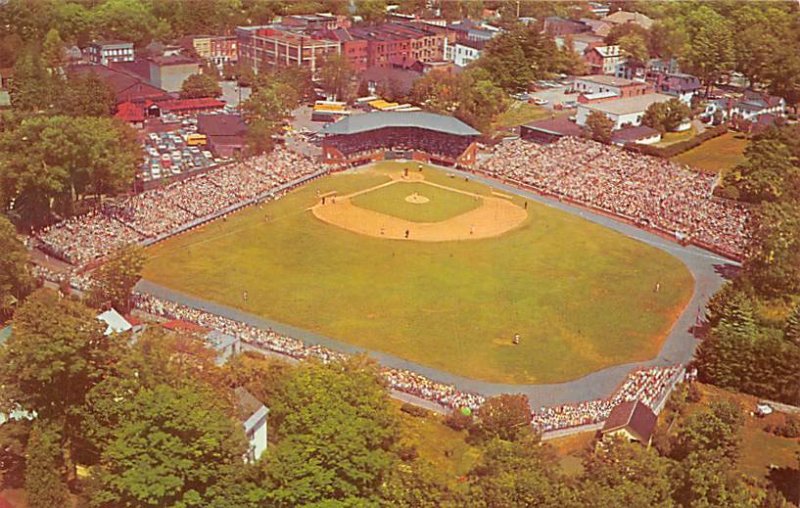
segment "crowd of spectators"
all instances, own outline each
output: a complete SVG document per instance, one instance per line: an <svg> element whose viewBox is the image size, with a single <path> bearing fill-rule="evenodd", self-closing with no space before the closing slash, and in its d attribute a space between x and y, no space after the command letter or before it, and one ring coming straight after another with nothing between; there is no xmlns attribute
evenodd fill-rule
<svg viewBox="0 0 800 508"><path fill-rule="evenodd" d="M654 409L683 369L681 366L643 368L632 372L617 391L609 398L540 409L532 413L532 425L539 431L545 432L604 421L616 405L627 400L639 400ZM297 359L315 358L327 362L344 359L346 355L318 345L307 345L300 340L280 334L270 329L263 329L142 293L136 293L134 300L137 308L150 315L185 321L238 338L251 346ZM390 388L437 404L451 410L466 408L478 410L485 400L482 395L458 390L452 385L434 381L420 374L404 369L382 367L381 372Z"/></svg>
<svg viewBox="0 0 800 508"><path fill-rule="evenodd" d="M482 162L479 169L486 174L548 194L564 198L622 217L639 225L673 236L680 241L691 242L737 258L742 258L749 241L747 209L741 205L713 197L715 177L691 171L667 160L635 153L589 140L567 137L548 145L540 145L520 140L502 143L495 148L493 155Z"/></svg>
<svg viewBox="0 0 800 508"><path fill-rule="evenodd" d="M667 395L670 388L683 371L683 367L679 365L667 367L654 367L636 370L630 373L618 390L609 398L551 407L543 407L533 413L532 420L532 425L541 432L545 432L598 423L606 420L614 407L623 402L634 400L639 400L655 411L660 401Z"/></svg>
<svg viewBox="0 0 800 508"><path fill-rule="evenodd" d="M143 241L176 231L192 221L212 216L234 205L247 202L280 186L313 174L318 168L309 158L278 147L272 153L230 165L213 169L200 175L109 203L100 211L69 219L39 232L37 236L44 250L76 265L83 265L110 252L123 245Z"/></svg>
<svg viewBox="0 0 800 508"><path fill-rule="evenodd" d="M409 127L397 127L380 129L356 134L338 135L327 138L324 142L337 149L348 158L353 158L387 150L404 152L411 151L419 151L424 152L432 156L454 161L467 149L473 140L471 137L452 135L429 130Z"/></svg>

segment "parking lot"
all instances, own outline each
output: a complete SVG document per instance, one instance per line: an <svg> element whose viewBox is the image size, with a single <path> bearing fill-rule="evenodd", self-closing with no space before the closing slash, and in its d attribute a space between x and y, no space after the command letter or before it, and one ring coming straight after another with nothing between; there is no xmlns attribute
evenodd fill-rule
<svg viewBox="0 0 800 508"><path fill-rule="evenodd" d="M165 132L152 132L146 135L144 141L145 160L141 167L140 176L144 182L162 179L205 168L220 163L223 159L215 158L205 146L189 146L188 137L196 132L196 119L189 118L182 121L179 129Z"/></svg>

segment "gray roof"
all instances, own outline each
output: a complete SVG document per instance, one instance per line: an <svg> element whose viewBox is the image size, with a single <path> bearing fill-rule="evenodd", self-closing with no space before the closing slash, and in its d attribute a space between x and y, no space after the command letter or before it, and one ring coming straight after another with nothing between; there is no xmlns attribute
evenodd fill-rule
<svg viewBox="0 0 800 508"><path fill-rule="evenodd" d="M584 107L590 110L598 111L603 113L619 115L644 112L649 106L655 103L666 102L674 98L667 95L656 93L642 95L629 97L610 101L591 104L578 104L579 108Z"/></svg>
<svg viewBox="0 0 800 508"><path fill-rule="evenodd" d="M424 129L460 136L477 136L481 133L465 123L453 117L424 112L374 112L371 113L347 117L337 122L325 125L322 132L326 134L355 134L383 128L400 127L408 127Z"/></svg>

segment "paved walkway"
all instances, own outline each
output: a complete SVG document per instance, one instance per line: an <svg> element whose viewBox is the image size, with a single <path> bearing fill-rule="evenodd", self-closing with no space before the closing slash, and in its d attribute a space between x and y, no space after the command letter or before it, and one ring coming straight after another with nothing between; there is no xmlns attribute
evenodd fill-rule
<svg viewBox="0 0 800 508"><path fill-rule="evenodd" d="M455 385L460 390L480 393L489 396L504 393L523 393L528 396L533 408L585 401L610 396L624 380L630 371L638 367L663 366L687 362L692 356L698 340L690 332L709 299L725 281L723 274L739 264L693 246L682 246L632 226L554 199L518 189L479 175L441 168L470 178L505 192L519 195L525 198L581 217L663 250L682 260L695 278L694 292L688 306L673 326L658 356L650 361L612 366L575 380L556 384L516 385L492 383L469 379L414 363L392 355L367 350L308 331L270 320L227 306L195 297L143 280L137 286L136 290L262 328L271 328L277 332L302 340L309 344L319 344L334 350L350 353L364 352L385 366L412 370L437 381Z"/></svg>

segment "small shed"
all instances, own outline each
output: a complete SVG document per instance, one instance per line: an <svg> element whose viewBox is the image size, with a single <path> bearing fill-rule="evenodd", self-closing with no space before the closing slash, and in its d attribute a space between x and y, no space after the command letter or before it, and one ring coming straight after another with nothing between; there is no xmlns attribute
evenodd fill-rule
<svg viewBox="0 0 800 508"><path fill-rule="evenodd" d="M657 418L656 414L646 405L640 401L627 401L619 404L612 410L601 431L602 437L620 435L630 441L635 441L649 446L656 426Z"/></svg>

